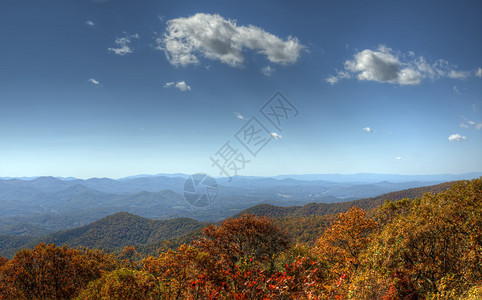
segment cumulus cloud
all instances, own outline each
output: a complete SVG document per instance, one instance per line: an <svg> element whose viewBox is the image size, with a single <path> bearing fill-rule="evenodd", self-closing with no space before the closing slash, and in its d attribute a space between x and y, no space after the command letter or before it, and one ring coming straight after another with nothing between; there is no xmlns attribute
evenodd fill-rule
<svg viewBox="0 0 482 300"><path fill-rule="evenodd" d="M132 53L133 51L130 45L132 41L132 39L139 39L139 34L134 34L130 35L125 33L124 32L125 36L120 38L116 38L115 43L118 46L114 48L108 48L108 50L113 52L118 55L123 56L127 54Z"/></svg>
<svg viewBox="0 0 482 300"><path fill-rule="evenodd" d="M241 120L243 120L246 118L238 112L233 112L236 117L237 118Z"/></svg>
<svg viewBox="0 0 482 300"><path fill-rule="evenodd" d="M453 134L449 136L448 140L452 142L461 142L467 139L466 137L459 134Z"/></svg>
<svg viewBox="0 0 482 300"><path fill-rule="evenodd" d="M181 91L190 91L191 89L191 87L183 81L179 81L181 82L169 82L164 85L165 88L169 88L173 87L179 89Z"/></svg>
<svg viewBox="0 0 482 300"><path fill-rule="evenodd" d="M278 140L282 138L282 136L275 132L270 133L270 135L276 140Z"/></svg>
<svg viewBox="0 0 482 300"><path fill-rule="evenodd" d="M478 77L482 78L482 68L478 68L475 73L477 77Z"/></svg>
<svg viewBox="0 0 482 300"><path fill-rule="evenodd" d="M85 23L90 26L94 26L95 24L93 21L89 20L88 19Z"/></svg>
<svg viewBox="0 0 482 300"><path fill-rule="evenodd" d="M373 129L372 129L369 127L365 127L363 128L362 129L362 130L367 132L370 133L374 132Z"/></svg>
<svg viewBox="0 0 482 300"><path fill-rule="evenodd" d="M420 82L421 76L419 72L410 68L402 68L402 64L396 56L391 53L391 49L384 47L379 47L378 51L374 51L366 49L356 54L353 60L345 61L345 69L353 73L356 73L359 80L370 80L384 82L389 82L403 84L416 84Z"/></svg>
<svg viewBox="0 0 482 300"><path fill-rule="evenodd" d="M240 66L244 61L243 48L255 50L260 54L264 54L271 63L284 64L289 64L297 61L304 46L300 44L297 38L290 36L284 40L253 25L245 26L238 26L235 20L226 19L216 14L197 13L193 16L186 18L178 18L167 21L167 27L166 32L162 38L157 39L158 49L164 51L170 63L176 66L186 66L190 64L199 64L199 57L202 56L208 59L220 61L231 66Z"/></svg>
<svg viewBox="0 0 482 300"><path fill-rule="evenodd" d="M275 71L275 69L270 67L269 65L261 69L261 72L266 76L271 76Z"/></svg>
<svg viewBox="0 0 482 300"><path fill-rule="evenodd" d="M100 85L100 82L93 78L91 78L87 80L89 82L95 85Z"/></svg>
<svg viewBox="0 0 482 300"><path fill-rule="evenodd" d="M332 85L343 79L356 78L360 80L382 82L403 85L415 85L420 84L425 78L432 79L444 78L461 79L466 79L471 75L471 71L465 71L457 70L456 66L451 65L447 61L439 59L433 62L429 62L422 56L417 57L414 52L410 52L406 55L384 46L380 46L375 50L366 49L355 54L352 60L345 61L344 70L338 71L324 80Z"/></svg>

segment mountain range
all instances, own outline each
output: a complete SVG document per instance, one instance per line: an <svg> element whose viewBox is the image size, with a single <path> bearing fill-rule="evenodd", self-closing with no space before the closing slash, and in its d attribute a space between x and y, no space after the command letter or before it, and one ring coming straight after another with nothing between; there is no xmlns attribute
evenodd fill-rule
<svg viewBox="0 0 482 300"><path fill-rule="evenodd" d="M174 248L193 239L207 223L188 218L177 218L166 220L155 220L146 218L127 212L118 212L95 221L87 225L51 233L47 233L38 228L34 227L28 230L37 230L36 234L43 235L36 237L28 234L18 235L7 234L0 232L0 255L10 257L18 250L27 247L32 247L41 242L52 243L74 247L81 247L98 248L112 252L118 251L127 245L136 245L140 252L147 253L153 253L166 244ZM271 217L284 230L289 233L293 241L300 242L313 241L330 224L335 214L346 211L354 205L358 207L369 211L375 209L387 200L395 201L400 199L421 197L425 192L437 193L447 189L455 182L447 182L441 184L398 191L368 198L336 203L310 203L300 206L291 206L285 207L268 204L259 204L241 211L232 217L238 217L244 214L251 214ZM16 231L23 227L18 224Z"/></svg>
<svg viewBox="0 0 482 300"><path fill-rule="evenodd" d="M270 177L259 177L239 176L230 181L226 178L217 178L218 190L217 197L211 205L199 208L193 206L184 199L183 192L185 182L189 175L184 174L140 175L118 179L102 178L81 179L71 178L41 177L20 179L14 178L0 180L0 234L37 236L86 225L107 216L124 211L144 217L161 220L183 217L187 217L204 222L222 220L259 204L268 204L280 206L302 206L309 203L336 203L371 197L398 190L437 184L448 178L469 179L482 175L482 173L470 173L459 175L434 175L418 176L370 174L336 175L297 175Z"/></svg>

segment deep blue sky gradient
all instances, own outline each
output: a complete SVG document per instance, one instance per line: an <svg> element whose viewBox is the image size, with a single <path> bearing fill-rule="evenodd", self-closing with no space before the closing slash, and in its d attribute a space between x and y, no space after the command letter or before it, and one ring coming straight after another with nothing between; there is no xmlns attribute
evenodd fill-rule
<svg viewBox="0 0 482 300"><path fill-rule="evenodd" d="M236 118L234 111L248 118L255 116L261 118L258 109L277 91L281 91L300 111L299 116L285 124L279 140L272 140L239 175L264 175L318 173L350 173L367 172L413 174L462 173L482 170L482 131L471 125L467 128L459 127L462 122L482 123L482 78L475 76L476 70L482 67L482 1L150 1L116 0L106 1L2 0L0 7L0 176L31 176L120 177L142 173L204 172L218 176L209 159L228 139L235 143L234 135L246 121ZM306 48L295 63L283 65L273 63L254 50L244 49L245 62L242 67L234 67L204 57L198 66L177 67L170 64L163 51L157 50L155 39L165 33L167 20L192 16L197 13L218 14L227 19L236 20L238 26L254 25L284 40L290 36L296 37ZM445 60L458 70L472 72L466 79L440 78L423 80L419 85L401 85L392 83L346 79L332 85L324 80L342 69L345 62L364 49L375 50L382 44L403 56L411 51L431 61ZM132 53L120 57L107 49L125 32L139 35L140 39L132 39ZM165 83L185 81L191 88L190 92L164 87ZM467 137L463 142L450 142L448 138L452 133ZM260 70L268 65L276 70L271 76L264 76ZM100 81L99 86L88 82L89 77ZM363 127L370 127L374 132L364 132ZM86 25L87 20L94 21L94 26Z"/></svg>

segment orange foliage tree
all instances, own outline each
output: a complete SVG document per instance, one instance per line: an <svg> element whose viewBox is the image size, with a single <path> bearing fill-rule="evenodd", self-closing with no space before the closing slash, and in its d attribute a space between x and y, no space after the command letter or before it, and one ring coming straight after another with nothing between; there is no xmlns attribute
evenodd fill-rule
<svg viewBox="0 0 482 300"><path fill-rule="evenodd" d="M354 206L348 212L338 214L333 223L323 234L316 243L314 250L314 254L322 261L326 263L329 269L331 279L327 283L333 295L338 294L342 295L346 289L351 277L362 267L361 254L367 247L376 229L379 227L377 222L367 217L365 211L361 210Z"/></svg>
<svg viewBox="0 0 482 300"><path fill-rule="evenodd" d="M105 274L100 278L89 283L86 289L81 292L77 299L147 299L160 299L161 294L158 288L157 283L153 275L145 271L135 270L124 268L120 268Z"/></svg>
<svg viewBox="0 0 482 300"><path fill-rule="evenodd" d="M115 269L118 264L114 257L98 250L92 250L82 249L76 250L65 247L56 247L52 244L42 244L37 245L33 250L26 249L17 253L13 259L3 264L0 268L0 298L5 298L9 299L14 298L49 298L64 299L73 297L92 280L99 278L104 272Z"/></svg>

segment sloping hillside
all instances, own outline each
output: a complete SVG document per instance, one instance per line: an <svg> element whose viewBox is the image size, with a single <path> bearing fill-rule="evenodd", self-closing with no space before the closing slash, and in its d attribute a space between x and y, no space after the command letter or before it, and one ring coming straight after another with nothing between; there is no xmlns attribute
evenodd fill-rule
<svg viewBox="0 0 482 300"><path fill-rule="evenodd" d="M195 220L187 218L180 218L168 220L154 220L145 218L125 212L121 212L101 219L88 225L73 229L59 232L49 235L40 240L47 242L66 245L73 247L83 246L91 248L100 248L108 250L117 249L129 245L139 245L180 236L202 227L204 224Z"/></svg>
<svg viewBox="0 0 482 300"><path fill-rule="evenodd" d="M423 196L426 193L437 193L446 190L456 183L455 181L430 186L408 189L389 193L374 197L366 198L352 201L336 203L312 203L301 206L281 207L268 204L260 204L244 210L235 216L236 217L245 214L253 214L259 216L266 216L274 218L303 217L329 215L347 211L351 207L355 205L361 209L370 210L379 206L387 200L395 201L406 198L411 198L411 199Z"/></svg>
<svg viewBox="0 0 482 300"><path fill-rule="evenodd" d="M179 218L167 220L153 220L125 212L121 212L110 216L105 217L88 225L68 230L57 232L40 238L34 239L30 237L24 237L18 239L4 247L0 247L0 255L10 256L16 250L27 247L30 248L41 242L50 243L54 243L57 245L66 245L72 247L81 247L98 248L107 251L114 251L129 245L134 245L139 246L156 242L180 237L193 232L197 231L206 224L189 218ZM7 240L13 236L4 236L3 238Z"/></svg>

